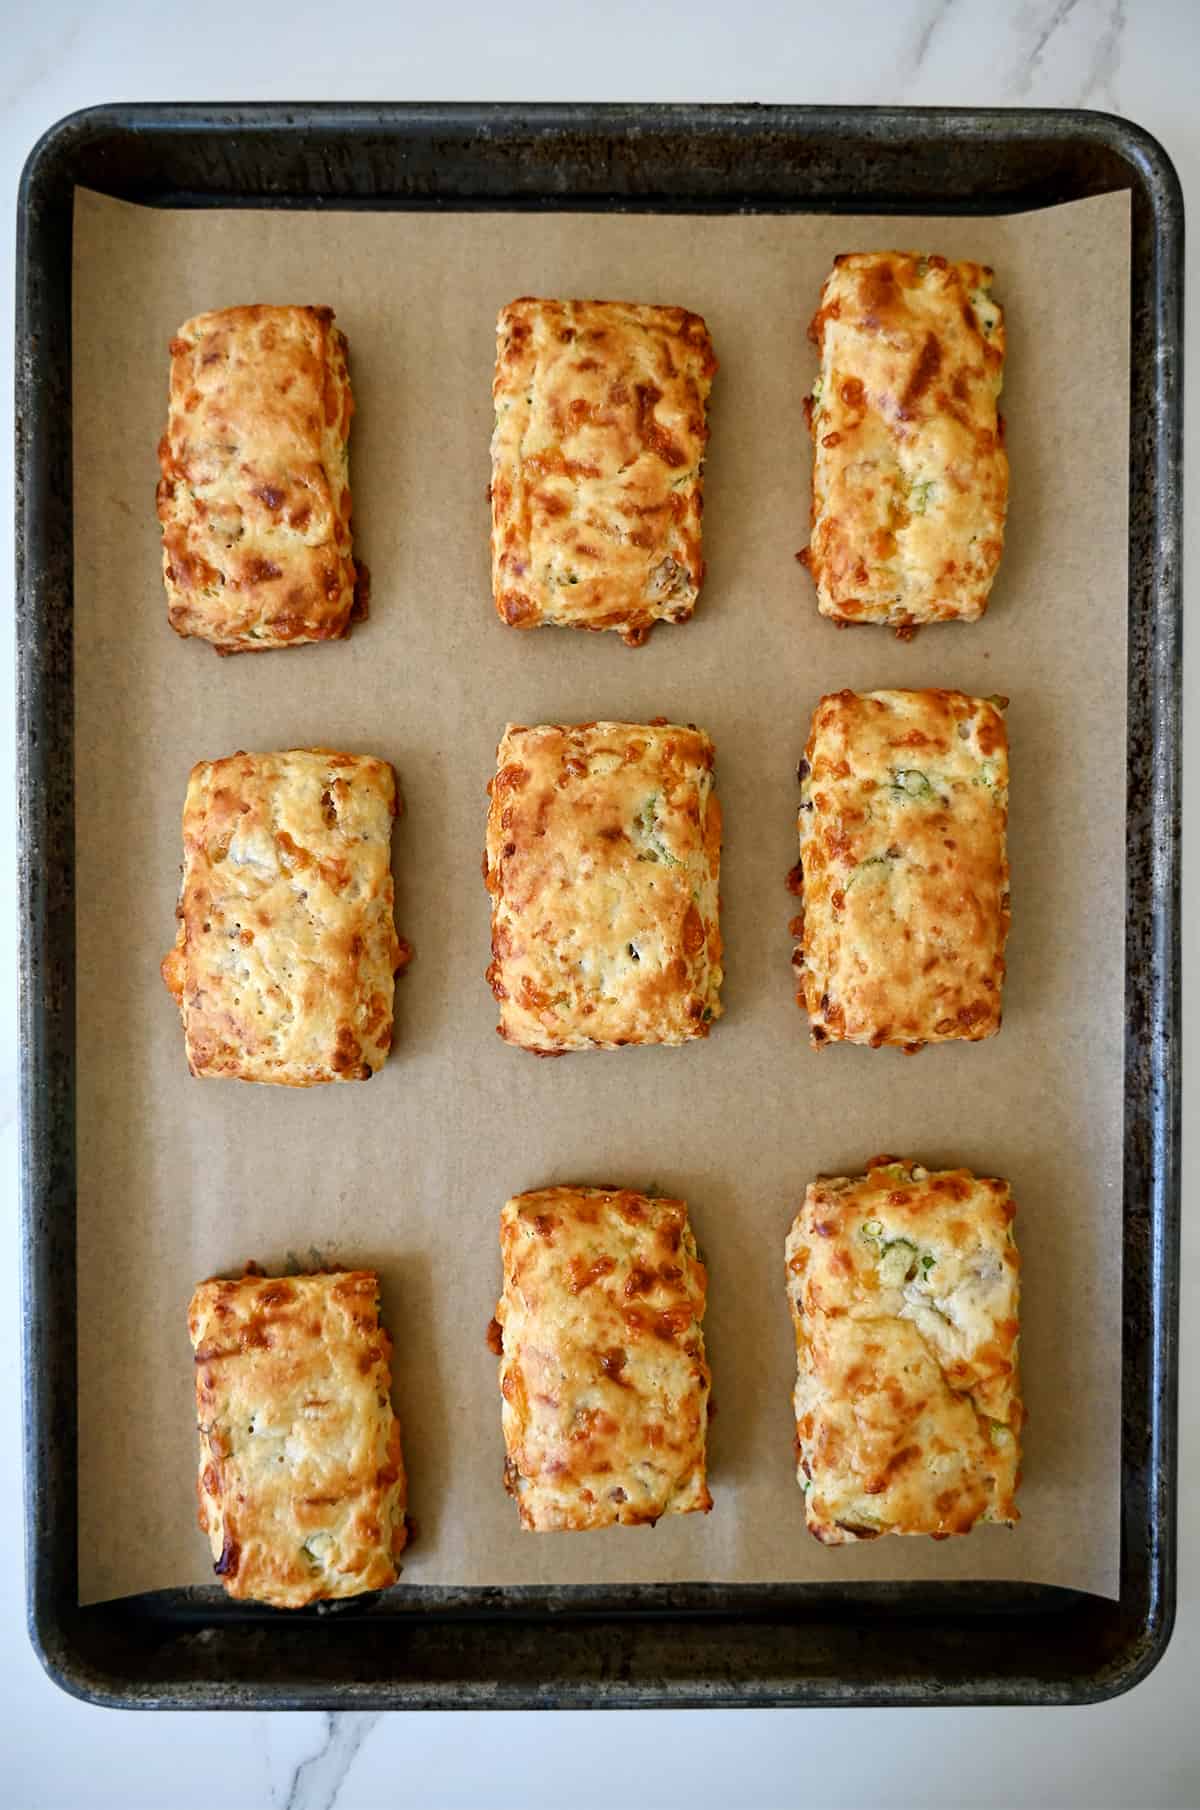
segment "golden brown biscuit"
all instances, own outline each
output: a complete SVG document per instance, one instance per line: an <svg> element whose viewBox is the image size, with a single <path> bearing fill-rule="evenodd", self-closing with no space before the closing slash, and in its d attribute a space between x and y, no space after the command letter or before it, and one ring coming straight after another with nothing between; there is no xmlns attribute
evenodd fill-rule
<svg viewBox="0 0 1200 1810"><path fill-rule="evenodd" d="M189 1306L189 1330L195 1355L196 1400L200 1437L199 1522L210 1541L216 1571L229 1595L289 1608L384 1588L396 1582L398 1558L406 1543L406 1485L399 1426L390 1401L390 1339L378 1320L378 1276L371 1271L271 1278L248 1274L235 1282L215 1279L199 1284Z"/></svg>
<svg viewBox="0 0 1200 1810"><path fill-rule="evenodd" d="M702 471L707 435L706 404L716 364L705 321L681 308L610 302L522 299L503 309L498 320L491 497L493 589L497 612L511 626L527 628L547 623L619 632L629 646L643 643L657 620L681 622L693 614L704 570L701 554Z"/></svg>
<svg viewBox="0 0 1200 1810"><path fill-rule="evenodd" d="M1008 487L1008 465L997 404L1003 377L1005 331L1002 311L991 295L992 272L986 266L911 253L846 254L835 261L810 331L821 353L821 371L806 407L814 442L811 544L803 555L816 583L820 613L842 622L884 622L906 636L920 623L951 619L974 620L983 615L1002 550Z"/></svg>
<svg viewBox="0 0 1200 1810"><path fill-rule="evenodd" d="M346 364L346 342L328 307L254 305L206 313L184 323L172 341L168 429L158 449L162 474L157 494L170 625L181 635L207 638L220 653L254 651L345 636L352 618L365 614L365 584L358 584L351 544L347 441L354 406Z"/></svg>
<svg viewBox="0 0 1200 1810"><path fill-rule="evenodd" d="M916 1164L880 1156L863 1178L825 1177L812 1184L786 1241L787 1283L798 1353L795 1399L798 1469L810 1532L827 1544L842 1544L889 1534L947 1535L967 1532L978 1522L1014 1523L1019 1517L1014 1498L1019 1479L1022 1409L1018 1372L1018 1257L1010 1227L1015 1210L1007 1183L958 1170L932 1173Z"/></svg>
<svg viewBox="0 0 1200 1810"><path fill-rule="evenodd" d="M710 1510L704 1463L710 1378L702 1336L706 1283L683 1201L609 1189L560 1186L523 1194L507 1201L500 1218L504 1284L490 1336L500 1360L506 1486L517 1502L523 1527L531 1531L574 1530L620 1524L653 1523L664 1514Z"/></svg>
<svg viewBox="0 0 1200 1810"><path fill-rule="evenodd" d="M392 1040L394 976L410 954L394 932L390 832L398 806L393 772L387 761L315 748L271 754L239 754L193 767L183 814L184 860L176 945L161 964L164 980L180 1006L191 1073L297 1086L367 1078L382 1066Z"/></svg>
<svg viewBox="0 0 1200 1810"><path fill-rule="evenodd" d="M1005 944L1010 920L1006 842L1008 758L1003 699L986 700L941 690L831 694L819 703L801 768L800 861L791 882L802 894L803 912L793 923L798 1002L808 1010L814 1046L834 1040L917 1049L925 1043L990 1037L1000 1028Z"/></svg>
<svg viewBox="0 0 1200 1810"><path fill-rule="evenodd" d="M722 949L719 925L720 807L713 788L713 748L708 736L692 727L598 722L574 726L508 727L500 744L488 818L484 878L493 898L490 983L500 1006L500 1035L540 1054L648 1043L676 1044L706 1035L721 1011Z"/></svg>

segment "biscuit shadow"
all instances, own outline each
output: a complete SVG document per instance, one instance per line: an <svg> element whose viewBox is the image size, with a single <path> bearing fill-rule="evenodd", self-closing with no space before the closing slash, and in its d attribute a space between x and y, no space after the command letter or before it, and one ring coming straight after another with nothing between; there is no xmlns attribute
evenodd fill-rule
<svg viewBox="0 0 1200 1810"><path fill-rule="evenodd" d="M769 1411L771 1392L760 1385L770 1368L764 1359L761 1328L748 1337L743 1302L761 1297L762 1290L752 1272L760 1255L737 1229L746 1220L740 1212L736 1186L714 1178L714 1172L663 1167L654 1179L654 1191L685 1199L698 1252L709 1277L704 1331L706 1355L711 1374L707 1467L710 1484L729 1491L751 1476L754 1466L754 1449L763 1412ZM790 1438L785 1415L783 1438Z"/></svg>
<svg viewBox="0 0 1200 1810"><path fill-rule="evenodd" d="M410 1557L436 1552L446 1504L453 1436L444 1411L445 1391L435 1335L437 1313L433 1261L425 1254L411 1249L396 1257L380 1257L382 1317L393 1339L392 1399L400 1422L402 1450L408 1479L409 1546L400 1564L403 1572Z"/></svg>
<svg viewBox="0 0 1200 1810"><path fill-rule="evenodd" d="M393 1049L389 1061L403 1063L410 1053L435 1046L438 1040L448 1004L444 980L450 958L450 926L447 915L424 882L443 869L449 858L445 813L438 808L441 781L437 756L424 758L414 749L392 756L402 805L392 836L392 872L395 895L394 914L397 933L410 950L409 959L397 974L393 1010Z"/></svg>

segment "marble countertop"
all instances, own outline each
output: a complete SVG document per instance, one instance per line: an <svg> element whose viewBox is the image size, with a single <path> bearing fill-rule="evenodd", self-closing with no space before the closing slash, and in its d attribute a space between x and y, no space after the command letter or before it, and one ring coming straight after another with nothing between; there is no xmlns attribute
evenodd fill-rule
<svg viewBox="0 0 1200 1810"><path fill-rule="evenodd" d="M575 1712L533 1720L512 1715L128 1715L75 1703L45 1679L26 1640L20 1559L0 1575L0 1806L5 1810L192 1810L218 1802L228 1810L366 1810L385 1805L535 1810L654 1802L655 1806L914 1805L1195 1806L1200 1803L1200 1717L1194 1712L1200 1656L1200 1438L1200 1302L1194 1217L1184 1239L1180 1604L1175 1639L1156 1673L1128 1696L1097 1709L1044 1711L617 1713L600 1722ZM504 12L471 0L454 8L295 0L285 9L211 0L197 13L136 0L93 5L8 0L0 85L0 192L3 202L0 338L7 393L11 395L13 212L19 171L32 142L62 114L100 101L272 99L658 100L1084 106L1124 113L1154 132L1174 159L1189 197L1200 178L1200 120L1194 92L1200 57L1200 7L1192 0L888 0L843 0L835 7L770 0L692 0L689 5L607 0L603 7L534 0ZM15 993L11 960L0 965L0 1182L9 1277L0 1334L0 1496L10 1553L21 1552L16 1212ZM1185 838L1185 1064L1191 1077L1197 1019L1196 750L1200 703L1195 645L1186 655L1188 802ZM13 946L12 714L0 714L0 943ZM12 596L0 605L1 662L11 670ZM1184 1202L1196 1192L1196 1140L1185 1138ZM0 569L11 572L11 516L0 509ZM9 495L10 437L0 435L0 491ZM1195 409L1188 410L1188 463L1198 456ZM1197 570L1195 526L1188 531L1189 570ZM1189 310L1189 362L1200 349Z"/></svg>

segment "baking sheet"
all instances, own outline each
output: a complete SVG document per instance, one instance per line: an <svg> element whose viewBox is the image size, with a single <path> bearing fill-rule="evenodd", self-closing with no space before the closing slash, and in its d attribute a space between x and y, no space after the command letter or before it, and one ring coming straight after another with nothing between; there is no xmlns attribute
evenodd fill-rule
<svg viewBox="0 0 1200 1810"><path fill-rule="evenodd" d="M195 1434L185 1307L194 1281L243 1262L372 1264L381 1269L418 1537L404 1558L406 1584L1013 1578L1116 1593L1118 1571L1128 323L1128 203L1121 194L1003 219L387 214L144 210L80 192L76 213L74 326L79 1112L80 1591L82 1601L212 1579L194 1514ZM942 1543L893 1540L828 1552L807 1536L792 1470L792 1345L783 1285L782 1239L809 1176L857 1169L882 1149L1009 1176L1019 1204L1027 1429L1021 1526ZM705 1044L539 1060L501 1044L486 983L490 913L479 875L488 779L503 722L665 716L698 722L715 736L725 821L726 1014ZM797 760L822 691L943 684L1011 697L1013 926L1004 1030L989 1044L900 1052L810 1048L788 970ZM395 835L398 927L417 954L398 990L396 1053L370 1085L293 1091L191 1080L157 961L172 941L185 777L199 757L319 742L392 759L408 806ZM905 244L993 262L1010 334L1005 406L1014 481L1005 561L984 622L923 630L912 642L822 622L794 552L807 539L808 448L799 404L816 364L803 332L833 254ZM707 316L719 357L706 488L707 582L696 619L631 652L610 636L504 630L489 603L486 496L494 314L519 293L611 295L683 303ZM711 1276L707 1333L717 1413L709 1438L714 1512L594 1535L523 1535L504 1491L495 1363L483 1340L498 1286L497 1212L509 1192L568 1179L657 1185L686 1197ZM348 334L358 412L350 445L357 549L373 570L372 618L346 644L225 660L167 630L153 498L171 332L192 312L246 300L330 302Z"/></svg>

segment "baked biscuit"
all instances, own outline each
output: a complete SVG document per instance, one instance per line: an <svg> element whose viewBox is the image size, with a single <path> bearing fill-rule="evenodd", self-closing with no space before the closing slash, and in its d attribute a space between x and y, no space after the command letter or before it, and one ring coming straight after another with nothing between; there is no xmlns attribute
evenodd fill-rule
<svg viewBox="0 0 1200 1810"><path fill-rule="evenodd" d="M814 441L811 544L803 555L815 581L820 612L841 622L886 622L906 636L921 622L982 617L1001 555L1007 502L1008 465L997 404L1003 377L1005 331L1002 311L991 295L992 272L985 265L886 251L838 257L810 329L821 353L821 371L806 407Z"/></svg>
<svg viewBox="0 0 1200 1810"><path fill-rule="evenodd" d="M500 1007L499 1033L512 1043L541 1054L646 1043L678 1044L705 1035L720 1012L721 946L718 899L721 816L713 785L713 746L708 736L692 727L597 722L573 726L508 727L500 744L488 818L484 876L492 898L492 962L486 974Z"/></svg>
<svg viewBox="0 0 1200 1810"><path fill-rule="evenodd" d="M365 1079L382 1066L392 1040L394 976L410 954L394 931L390 841L397 800L393 770L387 761L314 748L271 754L239 754L192 768L183 815L184 861L176 944L161 964L164 980L180 1006L191 1073L301 1086L327 1081Z"/></svg>
<svg viewBox="0 0 1200 1810"><path fill-rule="evenodd" d="M345 636L352 619L365 613L366 592L352 557L347 442L354 405L346 366L346 341L328 307L255 305L202 314L184 323L172 341L168 426L159 448L161 473L157 494L169 623L180 635L204 637L221 653L254 651Z"/></svg>
<svg viewBox="0 0 1200 1810"><path fill-rule="evenodd" d="M822 1178L811 1185L786 1242L787 1285L798 1351L795 1409L798 1468L809 1530L828 1545L892 1534L928 1534L938 1538L969 1531L977 1522L1015 1523L1022 1417L1018 1370L1018 1257L1012 1234L1013 1205L1008 1183L958 1170L939 1173L881 1156L863 1178Z"/></svg>
<svg viewBox="0 0 1200 1810"><path fill-rule="evenodd" d="M1005 944L1010 918L1006 842L1008 761L1003 699L980 700L951 690L833 693L818 704L801 769L800 862L791 879L804 907L793 925L799 1003L808 1010L814 1046L833 1040L916 1049L925 1043L991 1037L1000 1027Z"/></svg>
<svg viewBox="0 0 1200 1810"><path fill-rule="evenodd" d="M707 435L706 404L716 364L705 322L685 309L614 302L522 300L505 307L498 319L491 496L493 589L497 612L508 625L525 628L549 624L618 631L629 646L643 643L657 620L681 622L693 614L704 570L701 554L702 471Z"/></svg>
<svg viewBox="0 0 1200 1810"><path fill-rule="evenodd" d="M200 1435L199 1520L213 1551L215 1570L229 1595L288 1609L383 1588L397 1581L397 1560L406 1542L406 1487L399 1428L390 1400L390 1340L378 1321L378 1277L372 1271L271 1278L252 1273L234 1281L215 1279L200 1284L191 1300L188 1319L195 1360L197 1414Z"/></svg>
<svg viewBox="0 0 1200 1810"><path fill-rule="evenodd" d="M661 1515L710 1510L705 1461L709 1382L702 1331L707 1282L682 1201L611 1189L559 1186L509 1199L501 1214L503 1289L490 1335L498 1354L506 1451L505 1480L528 1531L571 1530L656 1521Z"/></svg>

